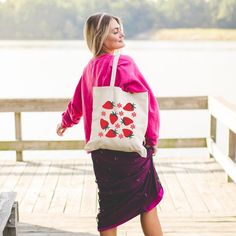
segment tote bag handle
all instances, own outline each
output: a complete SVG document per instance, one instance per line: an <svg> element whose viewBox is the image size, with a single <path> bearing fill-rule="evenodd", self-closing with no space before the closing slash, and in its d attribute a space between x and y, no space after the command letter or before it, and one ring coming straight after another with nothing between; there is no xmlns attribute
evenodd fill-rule
<svg viewBox="0 0 236 236"><path fill-rule="evenodd" d="M110 83L110 86L115 86L115 81L116 77L117 67L120 54L119 56L118 52L114 57L113 62L112 71Z"/></svg>

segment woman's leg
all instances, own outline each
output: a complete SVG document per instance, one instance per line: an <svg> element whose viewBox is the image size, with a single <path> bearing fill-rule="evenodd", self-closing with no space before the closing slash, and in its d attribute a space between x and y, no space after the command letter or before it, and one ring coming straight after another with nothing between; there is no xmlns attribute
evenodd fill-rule
<svg viewBox="0 0 236 236"><path fill-rule="evenodd" d="M117 234L117 228L115 227L107 230L101 231L100 232L100 236L116 236Z"/></svg>
<svg viewBox="0 0 236 236"><path fill-rule="evenodd" d="M142 213L140 217L141 221L142 228L145 235L146 236L163 236L162 230L161 227L157 213L156 207L151 210L147 212Z"/></svg>

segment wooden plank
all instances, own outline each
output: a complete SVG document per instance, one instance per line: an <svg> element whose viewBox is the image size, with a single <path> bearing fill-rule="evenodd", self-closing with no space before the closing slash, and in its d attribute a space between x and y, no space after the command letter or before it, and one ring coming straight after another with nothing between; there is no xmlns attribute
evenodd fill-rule
<svg viewBox="0 0 236 236"><path fill-rule="evenodd" d="M36 99L0 99L0 112L57 112L65 110L70 100L71 99L65 98L40 98Z"/></svg>
<svg viewBox="0 0 236 236"><path fill-rule="evenodd" d="M214 159L202 163L201 168L205 173L204 176L206 180L208 183L208 187L212 194L212 199L214 195L214 197L219 203L222 206L223 210L222 212L220 211L219 213L226 212L230 214L234 214L236 208L235 207L234 203L231 199L228 194L226 194L225 188L228 183L225 180L225 178L219 179L218 175L221 176L220 174L225 172L224 171L217 161L216 163Z"/></svg>
<svg viewBox="0 0 236 236"><path fill-rule="evenodd" d="M236 134L230 130L229 131L229 135L228 150L228 155L231 160L235 163L236 161ZM229 175L227 175L227 178L228 182L232 182L233 181Z"/></svg>
<svg viewBox="0 0 236 236"><path fill-rule="evenodd" d="M96 214L97 206L97 186L95 182L95 176L93 171L92 162L91 158L87 158L86 160L86 164L85 171L86 169L85 175L83 191L81 203L80 216L92 216Z"/></svg>
<svg viewBox="0 0 236 236"><path fill-rule="evenodd" d="M174 166L172 165L171 160L166 158L165 167L165 169L163 164L162 163L161 168L163 175L163 176L168 187L168 191L170 194L171 202L172 200L175 208L175 214L181 215L184 214L189 213L191 212L191 208L184 193L180 184L178 180L174 171Z"/></svg>
<svg viewBox="0 0 236 236"><path fill-rule="evenodd" d="M194 96L196 97L190 96L192 97L158 97L157 99L161 110L184 110L203 109L207 109L208 107L208 97L206 96Z"/></svg>
<svg viewBox="0 0 236 236"><path fill-rule="evenodd" d="M236 183L236 164L230 158L223 154L216 144L209 138L207 141L209 149L209 151L220 164L230 178Z"/></svg>
<svg viewBox="0 0 236 236"><path fill-rule="evenodd" d="M18 204L17 202L14 202L12 207L10 216L6 226L3 233L3 236L17 236L18 234L18 223L19 219Z"/></svg>
<svg viewBox="0 0 236 236"><path fill-rule="evenodd" d="M236 197L235 199L236 193L236 184L234 183L229 183L226 181L225 180L225 173L217 161L216 161L210 165L211 167L211 174L212 172L211 179L208 181L213 181L213 182L218 184L219 192L220 193L216 195L218 195L220 200L223 203L221 203L227 211L227 212L232 213L236 212Z"/></svg>
<svg viewBox="0 0 236 236"><path fill-rule="evenodd" d="M184 148L201 147L205 147L207 146L205 138L179 138L171 139L166 138L168 139L160 139L158 144L159 148Z"/></svg>
<svg viewBox="0 0 236 236"><path fill-rule="evenodd" d="M209 113L215 117L227 127L235 133L236 133L236 106L232 104L220 97L209 97L208 105L209 107Z"/></svg>
<svg viewBox="0 0 236 236"><path fill-rule="evenodd" d="M33 177L37 171L39 164L38 164L34 162L20 162L21 165L25 164L25 167L23 171L14 188L14 191L17 192L17 195L16 200L18 201L20 208L21 206L22 200L23 200L29 188ZM15 161L15 165L19 165L19 163ZM21 208L20 210L22 210Z"/></svg>
<svg viewBox="0 0 236 236"><path fill-rule="evenodd" d="M210 182L209 177L207 174L209 172L210 174L210 169L206 169L208 165L209 163L209 165L215 161L213 159L199 158L191 160L193 161L188 163L188 169L186 169L188 173L189 174L185 177L187 178L191 178L191 179L194 184L195 188L195 192L199 193L203 202L207 208L208 210L208 214L213 215L217 212L223 212L224 210L223 206L220 203L216 197L218 190L216 187L212 193L212 190L211 185L216 184L214 180L214 182Z"/></svg>
<svg viewBox="0 0 236 236"><path fill-rule="evenodd" d="M20 235L24 235L36 236L41 235L48 236L63 235L72 236L76 235L87 236L97 235L99 233L96 230L96 222L94 217L82 217L70 218L63 216L54 216L46 215L38 216L32 215L30 220L30 216L26 217L23 217L23 222L33 222L26 224L21 223L20 228ZM176 217L164 217L160 216L160 219L164 233L164 235L168 235L175 236L177 235L190 236L194 235L211 236L215 235L220 236L235 236L236 228L236 220L232 217L208 217L210 216L190 217L182 216ZM135 218L128 222L122 225L118 228L119 235L127 236L129 235L136 236L143 235L142 230L140 224L139 217L135 217Z"/></svg>
<svg viewBox="0 0 236 236"><path fill-rule="evenodd" d="M14 169L15 165L15 161L4 161L6 160L2 161L1 159L0 166L1 166L0 173L1 173L0 178L0 189L2 189L2 184L3 186L6 180L7 180L8 176Z"/></svg>
<svg viewBox="0 0 236 236"><path fill-rule="evenodd" d="M80 150L84 149L85 141L80 140L56 141L47 141L35 140L29 141L25 140L23 141L0 141L0 150L5 151L9 151L14 150L18 151L29 150ZM178 138L174 139L160 139L159 143L159 147L162 148L178 148L199 147L206 147L206 139L204 138Z"/></svg>
<svg viewBox="0 0 236 236"><path fill-rule="evenodd" d="M11 173L9 173L2 186L1 189L6 192L11 191L16 191L14 190L21 176L24 171L26 165L27 164L22 162L20 163L12 162L13 169L12 169Z"/></svg>
<svg viewBox="0 0 236 236"><path fill-rule="evenodd" d="M21 121L21 113L17 112L15 112L15 138L17 141L21 141L22 140L22 136ZM17 151L16 154L16 160L18 161L22 161L23 159L22 151Z"/></svg>
<svg viewBox="0 0 236 236"><path fill-rule="evenodd" d="M230 159L234 162L236 162L236 134L230 130L229 131L229 138L228 151L228 155Z"/></svg>
<svg viewBox="0 0 236 236"><path fill-rule="evenodd" d="M34 210L34 208L39 197L41 189L43 186L45 177L47 176L49 167L47 160L43 163L39 163L37 170L35 172L34 176L30 177L32 178L32 180L29 186L28 190L25 195L24 198L23 202L21 204L22 208L24 208L24 212L33 212Z"/></svg>
<svg viewBox="0 0 236 236"><path fill-rule="evenodd" d="M217 122L216 124L217 121L215 117L211 115L210 118L210 136L215 143L216 141L216 126Z"/></svg>
<svg viewBox="0 0 236 236"><path fill-rule="evenodd" d="M68 215L72 215L78 217L80 213L81 207L82 197L84 186L87 161L88 156L84 158L80 157L80 158L74 161L73 167L73 171L71 180L70 184L70 188L68 191L67 204L66 202L65 214Z"/></svg>
<svg viewBox="0 0 236 236"><path fill-rule="evenodd" d="M169 213L169 212L172 214L176 212L174 204L172 199L171 196L169 189L168 189L169 187L164 177L164 172L169 170L169 168L167 165L167 164L166 160L158 159L155 163L156 170L160 179L160 181L164 189L164 196L159 205L161 213L162 212Z"/></svg>
<svg viewBox="0 0 236 236"><path fill-rule="evenodd" d="M16 197L16 193L14 192L2 192L0 195L0 233L2 233L3 232L9 218L11 214L11 210L14 203Z"/></svg>
<svg viewBox="0 0 236 236"><path fill-rule="evenodd" d="M47 164L49 169L47 174L45 177L44 182L39 194L38 199L33 210L34 213L43 213L48 214L52 201L58 181L61 169L60 167L61 165L61 161L52 161Z"/></svg>
<svg viewBox="0 0 236 236"><path fill-rule="evenodd" d="M20 213L21 211L28 212L32 212L32 210L34 206L34 204L37 198L37 190L38 186L34 183L37 182L38 177L39 178L41 178L41 176L36 174L40 173L39 172L40 168L40 163L34 162L35 163L30 163L32 164L28 166L28 173L30 173L28 177L30 179L29 182L28 188L26 190L24 194L24 196L20 204ZM36 178L36 182L35 180Z"/></svg>
<svg viewBox="0 0 236 236"><path fill-rule="evenodd" d="M174 162L174 166L173 171L175 172L176 176L179 181L180 185L181 186L189 204L192 210L192 214L201 213L206 213L209 211L208 210L205 203L204 202L201 197L201 194L197 191L195 190L197 189L194 182L193 182L191 178L185 177L188 176L189 165L192 161L190 157L185 158L181 157L176 160L173 160L172 165Z"/></svg>
<svg viewBox="0 0 236 236"><path fill-rule="evenodd" d="M69 98L40 98L36 99L0 99L0 112L55 112L64 111L66 108L70 100ZM193 109L207 109L208 105L207 104L208 99L207 96L193 96L189 97L157 97L160 109L166 110Z"/></svg>
<svg viewBox="0 0 236 236"><path fill-rule="evenodd" d="M211 115L210 116L210 136L213 141L216 142L216 135L217 125L217 121L215 117ZM214 155L210 154L210 157L213 158L213 156Z"/></svg>
<svg viewBox="0 0 236 236"><path fill-rule="evenodd" d="M6 151L17 150L15 151L32 150L79 150L83 149L85 142L83 141L78 140L74 141L48 141L35 140L33 141L28 141L24 140L26 141L0 141L0 150Z"/></svg>
<svg viewBox="0 0 236 236"><path fill-rule="evenodd" d="M164 186L165 193L164 198L160 204L160 211L158 212L164 231L164 235L211 235L227 236L236 232L236 220L234 216L236 212L235 205L236 184L230 183L226 183L222 178L223 174L219 165L214 159L209 159L206 157L192 157L190 156L185 158L181 157L162 157L155 159L155 163L160 179ZM33 200L34 204L33 212L26 212L25 206L21 204L21 220L19 236L60 235L96 235L96 209L94 196L96 195L96 185L92 179L93 174L91 160L87 156L70 161L71 159L62 162L54 160L49 162L43 161L38 169L31 169L40 163L34 162L29 162L15 188L19 196L23 194L27 194L25 188L33 188L32 182L27 182L38 175L33 183L40 183L37 201ZM139 217L119 227L119 232L123 235L142 235L140 226ZM177 199L173 202L173 196L177 195L178 191L172 189L175 184L180 186L176 187L181 191L185 198L180 202L186 201L189 206L189 210L175 210ZM60 204L56 211L48 211L57 187L61 192L63 188L67 195L62 196L62 202L55 200L55 204ZM198 211L197 206L193 207L192 204L196 202L199 197L206 207L208 211ZM91 202L84 199L90 192L93 196ZM25 198L25 203L31 204L31 199ZM61 203L66 204L64 212L62 212ZM88 203L91 204L86 215L85 211ZM166 183L166 175L172 175ZM46 175L46 166L50 167ZM90 188L90 181L93 185L94 189ZM60 173L61 165L64 170ZM84 187L88 192L84 194ZM190 196L191 192L197 196ZM85 179L84 173L88 174ZM25 180L27 184L22 184ZM83 202L81 206L81 197ZM81 216L83 211L84 217ZM176 179L173 183L172 179Z"/></svg>
<svg viewBox="0 0 236 236"><path fill-rule="evenodd" d="M72 165L73 162L67 161L65 161L65 160L61 162L60 169L60 174L56 185L54 190L54 194L50 205L49 212L50 213L52 213L63 214L65 210L67 201L68 193L69 188L70 190L70 182L73 170Z"/></svg>
<svg viewBox="0 0 236 236"><path fill-rule="evenodd" d="M58 187L60 181L62 181L64 168L63 167L63 160L58 161L60 162L54 162L53 164L57 169L57 171L56 172L58 177L56 182L52 181L54 182L53 190L53 193L48 211L49 214L58 214L62 213L66 203L64 199L65 199L65 194L66 189L60 189L60 187ZM61 198L63 199L60 199Z"/></svg>

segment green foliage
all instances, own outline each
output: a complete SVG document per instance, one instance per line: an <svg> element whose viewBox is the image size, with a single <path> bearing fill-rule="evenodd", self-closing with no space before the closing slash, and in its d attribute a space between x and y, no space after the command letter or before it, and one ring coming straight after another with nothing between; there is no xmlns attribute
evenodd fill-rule
<svg viewBox="0 0 236 236"><path fill-rule="evenodd" d="M7 0L4 2L0 2L0 39L82 39L83 26L86 19L89 15L98 12L107 12L121 17L124 23L125 33L128 38L135 38L142 34L162 28L192 28L196 27L201 28L207 27L236 28L236 0L143 0Z"/></svg>
<svg viewBox="0 0 236 236"><path fill-rule="evenodd" d="M183 0L170 0L166 1L162 0L158 0L158 8L162 10L161 11L165 17L163 24L164 27L178 28L198 27L202 27L209 26L210 18L208 14L209 10L207 2L202 0L193 0L189 1Z"/></svg>
<svg viewBox="0 0 236 236"><path fill-rule="evenodd" d="M215 26L226 28L235 28L236 26L236 0L212 0L209 2L209 6L212 10L211 14L212 18L212 21Z"/></svg>

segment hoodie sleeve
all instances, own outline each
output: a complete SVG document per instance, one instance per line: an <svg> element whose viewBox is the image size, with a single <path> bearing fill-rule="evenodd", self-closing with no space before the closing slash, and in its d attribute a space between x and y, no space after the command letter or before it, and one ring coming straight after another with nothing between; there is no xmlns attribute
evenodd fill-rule
<svg viewBox="0 0 236 236"><path fill-rule="evenodd" d="M117 75L116 86L120 86L124 91L133 93L144 92L148 92L149 103L148 120L148 124L146 134L145 133L146 144L153 146L157 145L158 143L159 134L160 120L159 108L157 100L152 91L150 87L141 73L138 68L134 61L130 57L122 55L121 57L120 55L119 63L117 69Z"/></svg>
<svg viewBox="0 0 236 236"><path fill-rule="evenodd" d="M66 110L62 115L62 126L65 127L71 127L76 124L78 124L82 116L82 106L81 81L81 77L80 80L76 88L73 96L68 105Z"/></svg>

